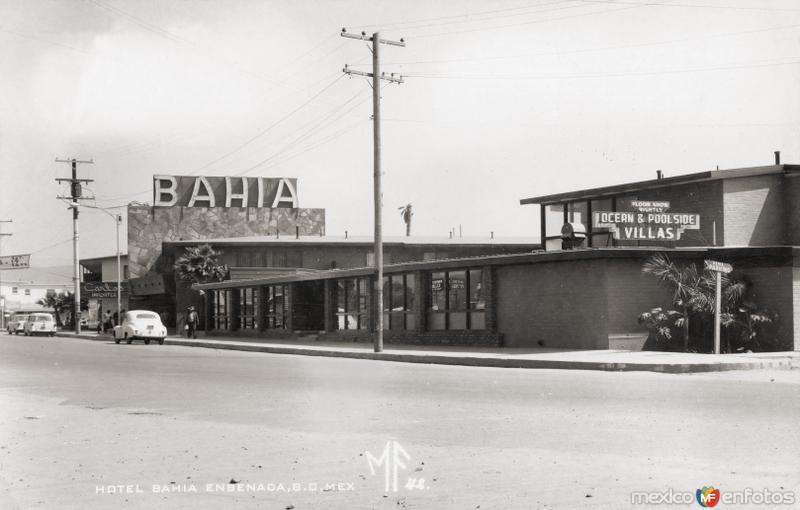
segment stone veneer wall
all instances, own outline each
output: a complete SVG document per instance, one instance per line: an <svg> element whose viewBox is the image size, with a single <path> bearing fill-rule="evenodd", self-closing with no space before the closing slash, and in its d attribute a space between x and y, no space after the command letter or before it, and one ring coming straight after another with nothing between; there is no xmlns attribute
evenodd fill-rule
<svg viewBox="0 0 800 510"><path fill-rule="evenodd" d="M262 208L240 208L174 207L128 206L128 256L130 277L135 278L143 276L154 267L161 253L162 242L170 241L274 235L278 232L284 235L295 235L295 227L299 227L300 235L313 235L317 236L325 234L325 209Z"/></svg>

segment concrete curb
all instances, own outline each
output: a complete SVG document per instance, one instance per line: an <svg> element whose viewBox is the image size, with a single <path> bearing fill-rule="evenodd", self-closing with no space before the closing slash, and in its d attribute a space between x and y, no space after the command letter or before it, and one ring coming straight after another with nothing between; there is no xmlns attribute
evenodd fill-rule
<svg viewBox="0 0 800 510"><path fill-rule="evenodd" d="M255 343L237 343L222 341L205 340L201 341L168 337L165 341L165 345L169 345L279 354L330 357L412 363L504 368L579 370L613 371L620 372L644 371L675 374L764 369L792 369L792 359L758 360L739 362L699 363L627 363L510 358L429 354L386 352L379 353L369 352L344 351L333 349L267 345ZM57 333L56 337L77 338L98 341L112 341L110 337L99 337L95 335L81 335Z"/></svg>

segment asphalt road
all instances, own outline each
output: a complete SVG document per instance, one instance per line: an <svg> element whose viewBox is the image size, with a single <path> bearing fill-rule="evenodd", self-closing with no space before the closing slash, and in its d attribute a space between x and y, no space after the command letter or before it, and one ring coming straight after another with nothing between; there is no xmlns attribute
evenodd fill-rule
<svg viewBox="0 0 800 510"><path fill-rule="evenodd" d="M793 491L796 503L778 508L800 507L800 375L797 371L764 371L685 375L459 367L253 353L170 346L113 343L60 338L1 337L0 346L0 508L298 508L634 508L631 492L651 493L662 503L712 484L724 494L748 490ZM375 467L388 443L390 455Z"/></svg>

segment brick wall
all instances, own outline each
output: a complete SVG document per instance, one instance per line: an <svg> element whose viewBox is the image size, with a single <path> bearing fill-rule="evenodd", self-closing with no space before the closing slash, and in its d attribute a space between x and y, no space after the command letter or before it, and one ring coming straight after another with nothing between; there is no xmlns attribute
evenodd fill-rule
<svg viewBox="0 0 800 510"><path fill-rule="evenodd" d="M657 307L667 309L672 307L672 292L660 284L654 277L644 274L641 269L645 259L607 259L605 267L607 279L607 311L608 317L607 326L609 335L621 335L648 331L644 327L638 324L638 316L642 313Z"/></svg>
<svg viewBox="0 0 800 510"><path fill-rule="evenodd" d="M785 234L786 238L786 244L791 245L800 245L800 173L792 173L783 175L784 194L783 192Z"/></svg>
<svg viewBox="0 0 800 510"><path fill-rule="evenodd" d="M785 243L786 237L785 232L783 188L784 179L782 175L764 175L758 176L723 180L723 195L725 231L724 241L725 246L760 246L781 245Z"/></svg>
<svg viewBox="0 0 800 510"><path fill-rule="evenodd" d="M566 347L584 349L602 349L608 346L607 327L606 278L603 260L583 260L567 262L547 262L516 266L500 266L495 268L495 294L497 298L497 329L502 335L504 345L508 347Z"/></svg>

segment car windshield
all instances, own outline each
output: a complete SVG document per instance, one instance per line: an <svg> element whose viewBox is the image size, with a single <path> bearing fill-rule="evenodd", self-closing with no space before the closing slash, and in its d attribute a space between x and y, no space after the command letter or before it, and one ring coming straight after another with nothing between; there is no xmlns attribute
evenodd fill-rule
<svg viewBox="0 0 800 510"><path fill-rule="evenodd" d="M51 320L53 319L49 316L45 315L36 315L38 316L34 316L34 321L39 322L46 322Z"/></svg>
<svg viewBox="0 0 800 510"><path fill-rule="evenodd" d="M152 313L140 313L136 314L136 319L139 319L154 320L158 318L158 316Z"/></svg>

